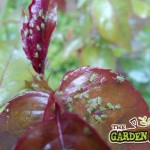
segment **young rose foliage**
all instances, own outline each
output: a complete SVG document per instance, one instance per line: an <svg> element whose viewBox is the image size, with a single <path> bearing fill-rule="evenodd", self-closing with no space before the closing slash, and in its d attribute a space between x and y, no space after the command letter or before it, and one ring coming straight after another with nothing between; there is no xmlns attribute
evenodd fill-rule
<svg viewBox="0 0 150 150"><path fill-rule="evenodd" d="M11 149L12 147L15 143L17 139L27 127L35 123L39 122L43 120L43 116L46 105L47 105L48 99L52 99L51 98L47 93L35 91L29 91L31 92L27 92L11 100L5 109L0 115L0 148L5 149Z"/></svg>
<svg viewBox="0 0 150 150"><path fill-rule="evenodd" d="M29 11L29 17L27 17L24 10L22 10L21 32L23 47L23 48L28 59L30 60L35 71L40 74L43 74L44 72L46 57L52 33L56 26L57 18L57 0L32 0L32 1L28 9Z"/></svg>
<svg viewBox="0 0 150 150"><path fill-rule="evenodd" d="M14 150L25 150L29 149L36 150L40 149L49 150L47 149L54 150L72 150L70 149L79 150L108 150L110 149L97 133L92 127L88 125L88 123L82 120L78 115L71 113L65 113L61 115L57 112L54 118L48 121L48 120L37 124L27 129L23 135L17 142L15 148L14 146Z"/></svg>

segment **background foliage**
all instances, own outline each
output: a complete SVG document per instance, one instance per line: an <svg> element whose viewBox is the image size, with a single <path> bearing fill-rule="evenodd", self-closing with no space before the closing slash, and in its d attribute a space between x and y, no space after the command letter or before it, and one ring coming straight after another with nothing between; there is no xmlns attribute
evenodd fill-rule
<svg viewBox="0 0 150 150"><path fill-rule="evenodd" d="M82 66L87 65L109 68L122 74L132 82L136 89L138 89L150 107L150 46L150 0L128 0L124 1L116 0L62 0L66 3L59 3L58 23L52 38L51 44L49 48L48 59L46 67L47 67L45 78L54 89L57 88L60 83L62 76L68 71ZM31 80L33 72L29 61L25 57L22 47L19 33L21 16L21 7L27 8L27 6L30 2L30 0L0 0L0 79L0 105L3 105L12 96L19 93L25 87L24 80Z"/></svg>

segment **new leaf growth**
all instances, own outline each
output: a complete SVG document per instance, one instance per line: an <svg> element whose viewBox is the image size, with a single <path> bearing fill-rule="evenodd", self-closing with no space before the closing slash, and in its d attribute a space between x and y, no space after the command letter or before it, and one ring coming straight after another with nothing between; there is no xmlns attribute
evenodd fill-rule
<svg viewBox="0 0 150 150"><path fill-rule="evenodd" d="M27 17L24 10L22 10L21 32L23 47L23 48L28 59L30 60L35 71L40 74L44 74L45 65L46 57L48 50L48 48L52 34L56 26L57 18L57 0L32 0L32 1L28 8L29 13L29 17Z"/></svg>

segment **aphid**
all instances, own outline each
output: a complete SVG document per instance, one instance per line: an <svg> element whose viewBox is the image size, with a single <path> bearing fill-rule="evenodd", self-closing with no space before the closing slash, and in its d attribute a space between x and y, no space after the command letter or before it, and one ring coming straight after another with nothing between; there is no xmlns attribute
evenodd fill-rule
<svg viewBox="0 0 150 150"><path fill-rule="evenodd" d="M102 118L98 115L94 115L94 117L97 122L96 123L103 121L102 120Z"/></svg>
<svg viewBox="0 0 150 150"><path fill-rule="evenodd" d="M24 35L27 36L29 31L28 30L27 28L24 32Z"/></svg>
<svg viewBox="0 0 150 150"><path fill-rule="evenodd" d="M56 91L56 95L62 95L63 93L63 91Z"/></svg>
<svg viewBox="0 0 150 150"><path fill-rule="evenodd" d="M93 99L91 99L86 102L89 104L91 104L93 101Z"/></svg>
<svg viewBox="0 0 150 150"><path fill-rule="evenodd" d="M70 97L67 97L67 101L68 103L72 103L73 101L71 100L74 100Z"/></svg>
<svg viewBox="0 0 150 150"><path fill-rule="evenodd" d="M45 21L46 23L49 17L48 14L48 12L47 12L45 17L43 19L45 18Z"/></svg>
<svg viewBox="0 0 150 150"><path fill-rule="evenodd" d="M36 28L39 32L40 30L40 28L37 24Z"/></svg>
<svg viewBox="0 0 150 150"><path fill-rule="evenodd" d="M91 105L91 108L92 106L95 110L96 108L98 105L99 104L95 101L93 101Z"/></svg>
<svg viewBox="0 0 150 150"><path fill-rule="evenodd" d="M73 108L71 104L69 102L68 107L69 105L68 111L71 112L73 111Z"/></svg>
<svg viewBox="0 0 150 150"><path fill-rule="evenodd" d="M35 21L37 18L37 17L34 13L33 17Z"/></svg>
<svg viewBox="0 0 150 150"><path fill-rule="evenodd" d="M86 93L83 93L83 98L88 99L89 97L90 96Z"/></svg>
<svg viewBox="0 0 150 150"><path fill-rule="evenodd" d="M41 44L37 44L37 46L36 46L39 51L43 50L42 49L40 45Z"/></svg>
<svg viewBox="0 0 150 150"><path fill-rule="evenodd" d="M101 97L97 97L97 102L100 106L102 102L102 98Z"/></svg>
<svg viewBox="0 0 150 150"><path fill-rule="evenodd" d="M100 111L105 111L107 109L105 107L101 106L99 107Z"/></svg>
<svg viewBox="0 0 150 150"><path fill-rule="evenodd" d="M77 88L78 91L81 91L82 88L80 84Z"/></svg>
<svg viewBox="0 0 150 150"><path fill-rule="evenodd" d="M41 17L43 13L43 10L41 8L39 11L39 16Z"/></svg>
<svg viewBox="0 0 150 150"><path fill-rule="evenodd" d="M73 110L73 107L71 107L67 110L70 112L74 111Z"/></svg>
<svg viewBox="0 0 150 150"><path fill-rule="evenodd" d="M86 120L86 117L83 117L83 120Z"/></svg>
<svg viewBox="0 0 150 150"><path fill-rule="evenodd" d="M80 98L80 94L78 94L74 96L74 99L79 99Z"/></svg>
<svg viewBox="0 0 150 150"><path fill-rule="evenodd" d="M84 127L83 130L84 134L89 134L90 132L89 127Z"/></svg>
<svg viewBox="0 0 150 150"><path fill-rule="evenodd" d="M121 109L121 105L120 104L116 104L118 105L115 105L116 110L117 109Z"/></svg>
<svg viewBox="0 0 150 150"><path fill-rule="evenodd" d="M87 110L87 111L90 115L94 109L91 107L90 106Z"/></svg>
<svg viewBox="0 0 150 150"><path fill-rule="evenodd" d="M90 82L94 81L95 80L97 75L94 73L90 78Z"/></svg>
<svg viewBox="0 0 150 150"><path fill-rule="evenodd" d="M37 51L34 55L35 58L38 58L38 53Z"/></svg>
<svg viewBox="0 0 150 150"><path fill-rule="evenodd" d="M107 119L108 117L108 115L106 114L104 114L100 116L102 119Z"/></svg>
<svg viewBox="0 0 150 150"><path fill-rule="evenodd" d="M120 75L120 77L118 74L116 78L112 78L114 79L118 82L121 83L125 81L125 78L124 77Z"/></svg>
<svg viewBox="0 0 150 150"><path fill-rule="evenodd" d="M7 107L6 112L9 112L9 109Z"/></svg>
<svg viewBox="0 0 150 150"><path fill-rule="evenodd" d="M112 104L108 102L106 105L108 108L114 110L115 108L113 104L112 106Z"/></svg>
<svg viewBox="0 0 150 150"><path fill-rule="evenodd" d="M33 28L34 27L34 23L31 23L31 25L29 25Z"/></svg>
<svg viewBox="0 0 150 150"><path fill-rule="evenodd" d="M41 23L41 28L44 29L45 28L45 24L43 23Z"/></svg>
<svg viewBox="0 0 150 150"><path fill-rule="evenodd" d="M67 80L68 78L67 74L63 79L63 80Z"/></svg>
<svg viewBox="0 0 150 150"><path fill-rule="evenodd" d="M33 30L31 29L29 31L31 35L33 32Z"/></svg>
<svg viewBox="0 0 150 150"><path fill-rule="evenodd" d="M24 23L28 23L28 18L29 17L25 16L24 21Z"/></svg>
<svg viewBox="0 0 150 150"><path fill-rule="evenodd" d="M100 84L102 85L107 81L106 77L102 77L100 80Z"/></svg>
<svg viewBox="0 0 150 150"><path fill-rule="evenodd" d="M42 19L45 19L45 17L46 16L42 15Z"/></svg>

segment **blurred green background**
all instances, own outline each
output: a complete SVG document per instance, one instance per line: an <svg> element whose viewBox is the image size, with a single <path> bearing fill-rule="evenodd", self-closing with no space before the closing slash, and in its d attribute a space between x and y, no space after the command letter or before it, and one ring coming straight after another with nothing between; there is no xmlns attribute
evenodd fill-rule
<svg viewBox="0 0 150 150"><path fill-rule="evenodd" d="M123 75L132 82L136 89L138 89L150 107L150 0L76 0L59 0L59 10L57 27L53 34L48 54L48 61L46 67L45 79L49 82L53 89L57 88L59 85L62 77L67 71L75 69L81 66L88 65L109 68ZM20 34L21 7L27 8L31 0L0 0L0 75L0 105L2 105L20 91L24 88L24 80L31 80L32 71L30 62L26 58L22 48Z"/></svg>

